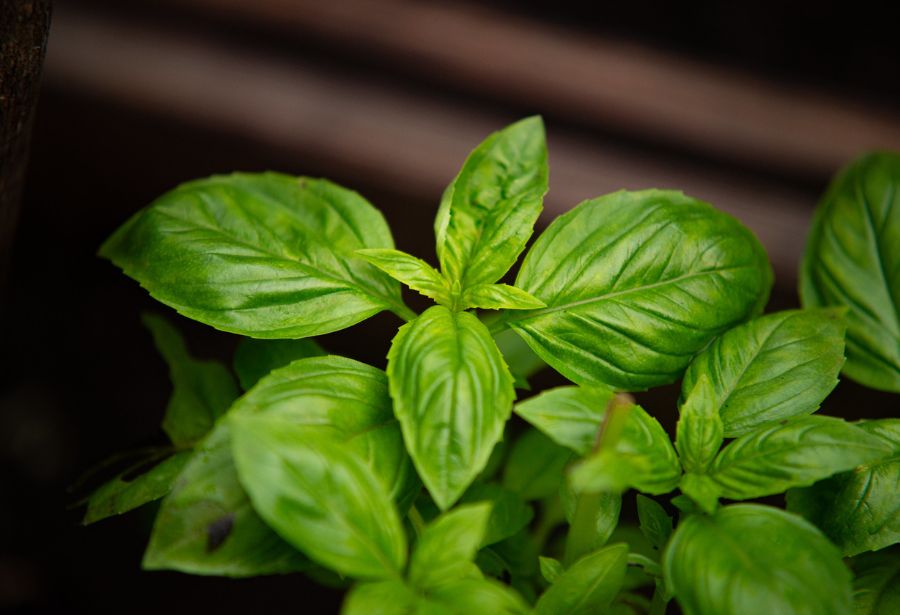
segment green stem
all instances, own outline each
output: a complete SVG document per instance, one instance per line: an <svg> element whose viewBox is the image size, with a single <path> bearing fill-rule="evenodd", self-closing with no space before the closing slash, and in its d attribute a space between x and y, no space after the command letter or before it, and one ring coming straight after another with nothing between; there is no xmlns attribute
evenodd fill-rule
<svg viewBox="0 0 900 615"><path fill-rule="evenodd" d="M425 528L426 524L421 514L413 504L408 513L408 517L418 538L421 535Z"/></svg>
<svg viewBox="0 0 900 615"><path fill-rule="evenodd" d="M599 493L589 493L578 496L573 519L566 540L564 559L564 564L567 568L584 555L591 551L595 546L595 540L597 532L596 523L596 517L601 497Z"/></svg>
<svg viewBox="0 0 900 615"><path fill-rule="evenodd" d="M409 322L417 318L418 314L403 303L402 302L398 304L392 304L389 310L406 322Z"/></svg>

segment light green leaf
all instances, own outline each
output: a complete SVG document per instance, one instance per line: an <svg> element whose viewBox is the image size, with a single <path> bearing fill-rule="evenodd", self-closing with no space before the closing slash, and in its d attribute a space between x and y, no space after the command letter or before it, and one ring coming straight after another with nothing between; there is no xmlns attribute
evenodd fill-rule
<svg viewBox="0 0 900 615"><path fill-rule="evenodd" d="M891 615L900 612L900 549L895 548L861 555L851 559L851 565L855 575L853 597L854 615Z"/></svg>
<svg viewBox="0 0 900 615"><path fill-rule="evenodd" d="M561 575L540 598L535 607L535 615L575 615L602 612L610 605L622 586L624 580L627 562L628 548L626 544L620 543L599 550L580 559Z"/></svg>
<svg viewBox="0 0 900 615"><path fill-rule="evenodd" d="M458 282L462 290L481 284L490 284L501 278L516 261L524 248L542 208L542 199L548 187L547 153L543 124L540 117L530 117L491 135L470 154L458 175L445 193L435 224L438 255L443 273L449 280Z"/></svg>
<svg viewBox="0 0 900 615"><path fill-rule="evenodd" d="M862 156L837 176L819 205L812 224L800 273L800 292L803 305L808 307L843 306L847 308L847 361L843 373L864 385L882 390L900 392L900 153L884 152Z"/></svg>
<svg viewBox="0 0 900 615"><path fill-rule="evenodd" d="M489 579L466 578L435 587L429 594L429 603L436 603L455 615L471 615L475 613L486 613L502 615L529 615L530 607L514 589L503 584ZM420 611L422 615L431 615L437 612L430 604Z"/></svg>
<svg viewBox="0 0 900 615"><path fill-rule="evenodd" d="M502 436L505 423L509 417L514 397L512 378L487 328L469 312L453 312L442 306L434 306L400 329L388 354L388 372L395 413L402 427L404 441L420 476L437 504L443 510L453 504L485 466L494 446Z"/></svg>
<svg viewBox="0 0 900 615"><path fill-rule="evenodd" d="M731 330L715 340L693 360L684 376L681 398L685 398L704 375L713 386L712 401L721 414L726 438L739 436L769 422L813 413L838 382L837 377L843 362L845 324L839 311L812 309L780 312L761 317Z"/></svg>
<svg viewBox="0 0 900 615"><path fill-rule="evenodd" d="M177 477L191 456L191 451L182 451L158 463L141 475L128 479L121 475L99 487L89 498L83 523L87 525L108 517L121 514L163 497L171 491Z"/></svg>
<svg viewBox="0 0 900 615"><path fill-rule="evenodd" d="M604 386L564 386L545 391L538 395L515 405L514 410L520 416L561 445L569 448L580 455L584 455L591 451L595 443L609 404L613 401L615 393L612 388Z"/></svg>
<svg viewBox="0 0 900 615"><path fill-rule="evenodd" d="M548 583L552 584L564 573L565 569L561 562L553 558L540 556L539 559L541 575Z"/></svg>
<svg viewBox="0 0 900 615"><path fill-rule="evenodd" d="M481 284L467 288L464 292L461 299L462 308L501 309L533 309L545 307L544 303L519 288L504 284Z"/></svg>
<svg viewBox="0 0 900 615"><path fill-rule="evenodd" d="M881 440L893 449L890 455L855 469L821 481L808 488L790 490L787 495L788 509L803 515L823 531L848 556L871 550L878 550L900 541L900 431L900 418L859 422L856 427Z"/></svg>
<svg viewBox="0 0 900 615"><path fill-rule="evenodd" d="M506 314L506 321L547 363L578 384L606 384L622 390L639 390L677 380L694 355L714 337L762 310L773 278L764 250L752 233L731 217L701 202L673 191L650 190L635 192L622 191L587 201L553 221L528 252L515 284L547 304L544 309Z"/></svg>
<svg viewBox="0 0 900 615"><path fill-rule="evenodd" d="M393 248L392 236L381 214L358 194L323 180L265 173L218 176L186 183L164 195L129 220L105 242L99 251L147 289L152 296L188 317L228 332L260 338L298 338L318 335L346 328L387 308L408 315L395 280L354 255L361 248Z"/></svg>
<svg viewBox="0 0 900 615"><path fill-rule="evenodd" d="M722 496L731 499L747 499L780 493L791 487L805 486L827 477L882 458L890 454L890 448L879 439L854 426L839 419L825 416L809 416L786 423L763 428L734 440L722 450L709 470L710 476L720 488Z"/></svg>
<svg viewBox="0 0 900 615"><path fill-rule="evenodd" d="M328 354L316 342L310 339L290 340L261 340L250 338L243 338L239 343L236 349L233 361L233 366L242 388L246 391L253 387L260 379L276 369L283 367L296 360Z"/></svg>
<svg viewBox="0 0 900 615"><path fill-rule="evenodd" d="M285 539L317 562L344 575L367 579L393 578L401 574L406 562L406 538L398 514L387 492L366 463L355 454L329 437L323 438L307 427L276 418L244 415L232 415L233 441L232 449L241 481L259 514Z"/></svg>
<svg viewBox="0 0 900 615"><path fill-rule="evenodd" d="M699 509L708 514L713 514L716 510L718 506L718 500L722 495L723 488L715 482L713 478L706 474L687 473L682 476L679 487L683 494L689 497L690 499Z"/></svg>
<svg viewBox="0 0 900 615"><path fill-rule="evenodd" d="M503 474L503 486L518 494L526 501L537 500L556 494L563 481L563 470L573 456L571 452L555 443L539 431L531 429L520 435L513 446Z"/></svg>
<svg viewBox="0 0 900 615"><path fill-rule="evenodd" d="M208 433L217 418L227 410L238 395L237 386L228 370L218 362L196 360L189 354L185 343L178 331L162 317L147 313L142 318L145 325L152 333L156 345L169 367L173 390L161 425L173 443L179 446L192 444Z"/></svg>
<svg viewBox="0 0 900 615"><path fill-rule="evenodd" d="M606 545L618 525L622 504L622 493L597 493L577 494L567 480L560 488L559 494L565 517L570 526L566 539L564 562L569 564L585 555Z"/></svg>
<svg viewBox="0 0 900 615"><path fill-rule="evenodd" d="M389 249L359 249L356 254L403 284L427 297L431 298L441 305L450 306L450 290L447 280L436 270L424 261L399 250Z"/></svg>
<svg viewBox="0 0 900 615"><path fill-rule="evenodd" d="M442 584L463 578L469 574L473 560L484 538L491 509L490 503L482 503L463 505L442 515L426 527L420 536L412 555L408 577L411 584L418 589L425 592Z"/></svg>
<svg viewBox="0 0 900 615"><path fill-rule="evenodd" d="M702 374L696 382L686 400L681 406L679 419L677 425L675 446L684 469L688 472L704 472L719 450L723 441L723 424L716 401L714 388L706 375Z"/></svg>
<svg viewBox="0 0 900 615"><path fill-rule="evenodd" d="M789 613L793 615L835 615L849 613L851 606L851 579L838 551L816 528L796 516L774 508L757 505L743 504L720 508L714 516L692 515L680 523L664 553L663 566L667 585L674 593L685 615L745 615L750 610L760 613Z"/></svg>
<svg viewBox="0 0 900 615"><path fill-rule="evenodd" d="M150 570L167 569L196 574L241 577L292 572L307 569L311 564L303 555L276 535L254 511L246 494L239 483L230 450L230 429L227 422L220 422L200 445L179 476L172 491L162 502L143 561L143 567Z"/></svg>
<svg viewBox="0 0 900 615"><path fill-rule="evenodd" d="M673 531L673 520L657 501L637 493L636 499L638 516L641 532L655 549L663 549Z"/></svg>
<svg viewBox="0 0 900 615"><path fill-rule="evenodd" d="M341 609L341 615L414 615L420 612L417 608L420 599L403 581L397 580L382 581L361 583L355 586L347 595Z"/></svg>
<svg viewBox="0 0 900 615"><path fill-rule="evenodd" d="M495 483L476 483L465 493L460 502L466 504L478 502L486 502L490 504L491 513L484 534L481 547L496 543L516 534L530 523L534 514L533 509L517 494Z"/></svg>

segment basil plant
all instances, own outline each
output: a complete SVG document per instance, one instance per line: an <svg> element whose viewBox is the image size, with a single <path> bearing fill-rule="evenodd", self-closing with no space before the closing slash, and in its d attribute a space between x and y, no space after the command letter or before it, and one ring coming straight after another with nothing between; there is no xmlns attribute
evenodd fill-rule
<svg viewBox="0 0 900 615"><path fill-rule="evenodd" d="M270 173L217 176L182 184L133 216L106 241L100 253L180 315L241 337L232 367L193 358L174 325L157 315L144 319L170 369L174 392L161 425L172 443L137 461L141 476L131 467L87 498L86 524L162 498L143 561L144 568L236 577L299 572L347 589L343 613L663 613L673 598L687 614L900 612L900 491L900 419L849 422L815 413L842 373L870 387L900 393L900 156L884 153L861 158L838 177L818 209L802 270L803 309L763 314L774 278L758 239L734 217L674 190L621 191L585 201L550 223L526 251L548 187L547 151L541 118L532 116L491 135L472 152L441 198L434 225L437 266L397 249L384 216L359 194L325 180ZM387 371L325 351L313 338L355 325L384 310L403 320L387 353ZM628 394L681 381L675 439ZM529 396L528 378L547 365L572 383ZM418 315L403 301L404 285L434 302ZM762 503L753 500L787 492L787 511ZM525 253L515 279L504 278Z"/></svg>

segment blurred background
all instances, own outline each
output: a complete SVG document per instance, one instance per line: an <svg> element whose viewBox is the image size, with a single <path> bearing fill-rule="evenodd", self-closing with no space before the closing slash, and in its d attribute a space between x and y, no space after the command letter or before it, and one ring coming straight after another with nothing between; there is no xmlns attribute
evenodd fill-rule
<svg viewBox="0 0 900 615"><path fill-rule="evenodd" d="M272 170L329 178L359 191L385 213L401 248L435 262L431 224L440 195L472 148L490 132L528 114L543 114L548 130L552 179L542 224L586 198L623 188L676 187L732 213L756 231L772 257L777 279L770 310L796 306L796 272L812 210L834 171L868 149L900 149L900 40L881 3L804 1L589 3L570 2L339 0L58 0L55 4L18 226L2 250L11 253L11 270L0 292L0 612L134 613L247 612L335 613L340 595L318 592L301 576L234 581L138 571L152 509L82 529L68 489L87 468L117 451L162 441L158 425L170 391L167 370L139 322L142 309L175 316L94 253L102 240L135 211L182 181L215 173ZM332 351L382 366L397 320L386 315L322 341ZM896 415L896 401L844 381L825 405L829 414L851 417ZM229 359L237 339L177 318L196 355ZM675 387L640 397L645 406L671 427Z"/></svg>

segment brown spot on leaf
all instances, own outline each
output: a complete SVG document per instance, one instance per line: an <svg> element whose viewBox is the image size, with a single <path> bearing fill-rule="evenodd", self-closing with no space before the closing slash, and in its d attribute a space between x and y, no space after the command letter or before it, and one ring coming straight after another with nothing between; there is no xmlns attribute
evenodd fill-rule
<svg viewBox="0 0 900 615"><path fill-rule="evenodd" d="M231 532L234 524L234 513L230 513L209 524L207 528L207 541L206 552L211 553L220 548Z"/></svg>

